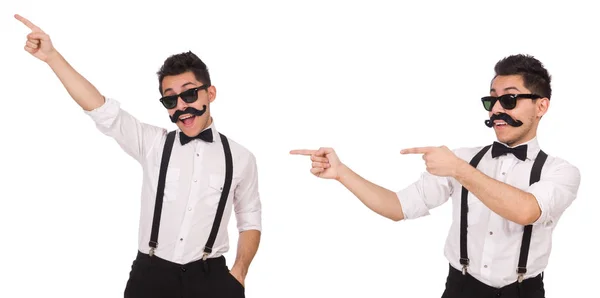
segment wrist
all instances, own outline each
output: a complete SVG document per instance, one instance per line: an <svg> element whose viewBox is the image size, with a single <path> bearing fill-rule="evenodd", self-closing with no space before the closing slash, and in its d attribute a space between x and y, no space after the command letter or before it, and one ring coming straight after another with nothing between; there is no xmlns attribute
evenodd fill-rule
<svg viewBox="0 0 600 298"><path fill-rule="evenodd" d="M61 61L63 57L61 55L58 51L54 50L54 51L47 55L46 61L45 61L50 67L54 67L57 63L60 63L60 59Z"/></svg>
<svg viewBox="0 0 600 298"><path fill-rule="evenodd" d="M247 274L247 269L244 269L243 266L240 266L236 264L235 263L231 270L232 273L240 276L240 277L245 279L245 278Z"/></svg>
<svg viewBox="0 0 600 298"><path fill-rule="evenodd" d="M336 180L339 182L343 183L343 179L344 181L345 179L351 171L347 166L341 163L340 164L336 172L337 172L335 179Z"/></svg>
<svg viewBox="0 0 600 298"><path fill-rule="evenodd" d="M453 178L460 181L463 177L465 177L467 172L472 168L469 163L461 159L458 159L452 175Z"/></svg>

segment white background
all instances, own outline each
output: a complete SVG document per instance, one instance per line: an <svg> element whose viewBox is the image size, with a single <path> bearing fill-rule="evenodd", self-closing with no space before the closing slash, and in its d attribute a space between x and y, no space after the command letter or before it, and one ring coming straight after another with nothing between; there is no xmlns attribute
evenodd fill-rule
<svg viewBox="0 0 600 298"><path fill-rule="evenodd" d="M493 131L483 125L487 115L478 99L487 94L495 62L508 55L525 52L539 58L553 75L554 92L549 113L543 119L537 136L544 151L567 160L581 169L582 179L577 200L564 214L554 233L554 244L546 276L547 297L569 297L573 292L595 294L598 272L598 197L597 190L599 162L593 142L597 140L599 47L596 39L600 22L592 5L573 1L548 2L514 1L425 1L403 5L395 1L162 1L158 4L113 0L72 2L11 0L0 3L0 48L1 116L0 297L121 297L136 252L141 168L111 140L97 131L91 121L71 99L48 67L22 50L28 29L13 18L15 12L24 15L50 34L57 49L105 95L119 100L124 108L143 121L173 129L160 102L156 72L168 55L192 50L206 62L218 91L212 110L218 129L250 149L257 157L263 206L264 232L260 248L247 277L246 297L440 297L449 266L442 253L451 218L449 203L433 210L431 216L397 224L370 211L337 182L314 178L309 172L310 162L306 157L288 155L289 149L333 146L346 164L365 177L396 192L415 180L425 168L419 156L400 156L400 149L415 146L446 145L452 148L490 144L494 139ZM232 265L237 237L232 234L232 250L226 256ZM229 231L235 234L233 217Z"/></svg>

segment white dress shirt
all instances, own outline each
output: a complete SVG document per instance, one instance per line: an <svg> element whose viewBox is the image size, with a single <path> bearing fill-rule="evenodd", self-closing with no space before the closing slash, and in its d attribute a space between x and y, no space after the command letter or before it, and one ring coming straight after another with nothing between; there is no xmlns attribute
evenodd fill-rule
<svg viewBox="0 0 600 298"><path fill-rule="evenodd" d="M545 270L551 250L552 233L559 219L565 210L575 199L580 183L580 174L578 168L559 158L549 156L543 166L540 181L530 186L529 181L534 160L540 150L537 138L528 141L527 159L523 162L511 154L495 158L491 158L491 147L476 168L488 176L534 195L541 209L541 216L533 225L531 243L526 267L527 271L524 278L534 277ZM479 281L494 287L501 287L517 281L517 268L524 227L506 219L493 212L469 191L468 204L468 225L467 248L470 261L468 272ZM461 185L453 178L435 176L425 172L418 181L397 193L406 219L413 219L430 214L429 210L443 204L451 197L452 203L453 220L447 237L444 251L447 259L454 268L461 270L460 257L460 235ZM453 151L457 156L468 162L484 147L462 148Z"/></svg>
<svg viewBox="0 0 600 298"><path fill-rule="evenodd" d="M211 230L225 180L225 157L221 140L213 122L209 129L212 129L214 142L210 143L196 139L181 147L178 129L167 171L158 243L155 253L158 257L177 263L184 264L202 258L203 250ZM150 249L149 245L162 153L168 131L162 128L143 123L122 109L118 101L108 98L102 106L92 111L86 112L95 122L97 127L102 133L115 139L124 151L138 161L143 169L143 180L141 198L141 210L139 222L139 251L147 254ZM233 178L227 203L210 258L220 256L229 250L229 242L227 228L232 211L235 211L238 231L261 230L261 205L258 189L257 167L254 155L244 147L228 138L233 160Z"/></svg>

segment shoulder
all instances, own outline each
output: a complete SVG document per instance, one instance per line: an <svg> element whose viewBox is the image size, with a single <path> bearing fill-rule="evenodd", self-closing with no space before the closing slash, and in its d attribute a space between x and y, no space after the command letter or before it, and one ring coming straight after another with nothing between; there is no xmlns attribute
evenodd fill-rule
<svg viewBox="0 0 600 298"><path fill-rule="evenodd" d="M220 133L219 138L222 135L226 137L228 143L234 159L239 165L244 166L252 165L256 163L256 158L254 154L246 147L235 140L229 137L225 133Z"/></svg>
<svg viewBox="0 0 600 298"><path fill-rule="evenodd" d="M551 155L547 153L548 156L543 166L542 171L542 175L558 176L563 177L568 177L575 180L579 181L581 176L579 168L565 159L555 156Z"/></svg>

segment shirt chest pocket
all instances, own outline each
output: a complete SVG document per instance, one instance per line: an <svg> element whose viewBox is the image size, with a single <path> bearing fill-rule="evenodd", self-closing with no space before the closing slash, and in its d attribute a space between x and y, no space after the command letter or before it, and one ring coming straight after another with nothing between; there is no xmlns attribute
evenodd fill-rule
<svg viewBox="0 0 600 298"><path fill-rule="evenodd" d="M165 181L164 193L163 198L163 202L167 202L174 201L177 199L179 187L180 169L173 167L169 167L166 174ZM158 184L159 180L160 166L152 166L153 173L151 175L153 181L152 185L155 191L157 191Z"/></svg>
<svg viewBox="0 0 600 298"><path fill-rule="evenodd" d="M205 193L204 203L209 206L216 208L220 200L225 182L225 175L221 174L209 174L208 181L208 185L207 189ZM230 194L232 192L230 189Z"/></svg>

